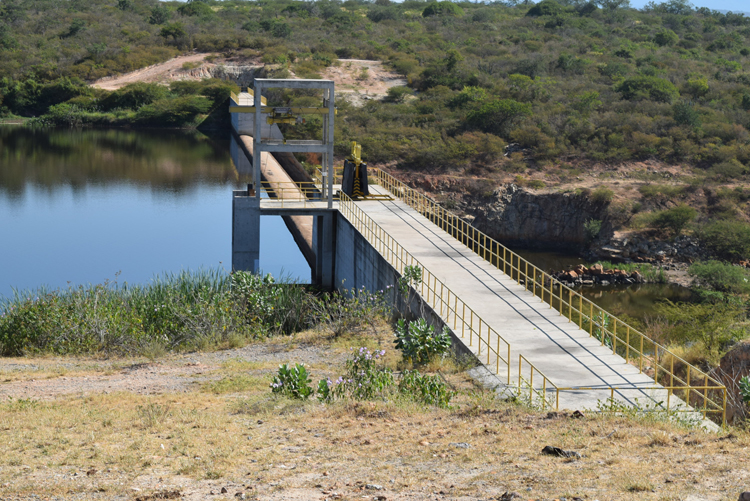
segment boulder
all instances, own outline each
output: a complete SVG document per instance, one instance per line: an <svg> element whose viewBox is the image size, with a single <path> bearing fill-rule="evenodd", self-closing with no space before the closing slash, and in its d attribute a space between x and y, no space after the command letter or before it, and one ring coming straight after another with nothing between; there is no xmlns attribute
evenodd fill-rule
<svg viewBox="0 0 750 501"><path fill-rule="evenodd" d="M579 277L578 273L576 271L572 270L567 273L567 274L570 279L574 281L575 280Z"/></svg>
<svg viewBox="0 0 750 501"><path fill-rule="evenodd" d="M603 273L603 266L600 264L593 264L589 269L589 273L592 275L599 275Z"/></svg>
<svg viewBox="0 0 750 501"><path fill-rule="evenodd" d="M636 282L634 283L642 283L644 279L643 278L641 274L637 271L634 271L634 272L630 274L630 278Z"/></svg>

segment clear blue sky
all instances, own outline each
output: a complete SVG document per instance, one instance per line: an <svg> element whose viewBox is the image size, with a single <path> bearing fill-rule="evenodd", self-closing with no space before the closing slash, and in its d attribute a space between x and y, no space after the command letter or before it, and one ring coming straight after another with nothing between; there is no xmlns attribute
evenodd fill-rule
<svg viewBox="0 0 750 501"><path fill-rule="evenodd" d="M750 2L747 0L691 0L690 2L696 7L706 7L715 10L738 12L750 12ZM631 6L635 8L642 8L650 0L631 0ZM661 1L656 0L656 3L662 3Z"/></svg>

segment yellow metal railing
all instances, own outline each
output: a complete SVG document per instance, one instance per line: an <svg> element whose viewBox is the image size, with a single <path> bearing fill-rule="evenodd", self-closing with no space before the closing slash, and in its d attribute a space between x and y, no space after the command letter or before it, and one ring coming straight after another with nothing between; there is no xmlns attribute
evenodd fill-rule
<svg viewBox="0 0 750 501"><path fill-rule="evenodd" d="M726 387L717 380L626 323L610 314L592 302L524 259L424 195L411 188L379 169L370 169L371 175L375 175L380 185L452 236L467 246L474 252L509 276L560 314L605 345L637 367L641 373L651 373L655 384L661 384L668 392L668 401L674 392L686 402L701 412L704 416L721 414L720 421L724 422L726 410ZM543 379L544 384L553 383L529 363L532 374L536 371ZM685 368L685 375L676 374L675 364ZM578 390L574 388L556 388L555 392ZM519 374L519 386L522 378Z"/></svg>
<svg viewBox="0 0 750 501"><path fill-rule="evenodd" d="M490 367L494 358L496 372L499 376L502 370L505 374L507 383L511 384L510 344L465 303L446 285L416 259L362 210L347 195L340 193L339 210L343 215L394 268L402 276L407 266L418 266L422 271L422 281L415 287L422 298L456 335L468 340L469 347L477 343L479 357Z"/></svg>

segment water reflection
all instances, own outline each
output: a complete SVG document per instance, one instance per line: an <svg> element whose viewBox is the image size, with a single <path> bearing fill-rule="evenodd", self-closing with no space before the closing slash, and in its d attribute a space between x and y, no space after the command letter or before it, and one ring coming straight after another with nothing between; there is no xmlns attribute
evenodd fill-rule
<svg viewBox="0 0 750 501"><path fill-rule="evenodd" d="M212 138L190 131L70 130L29 129L22 127L0 126L0 296L12 295L12 288L27 289L46 285L53 289L77 284L100 283L120 273L118 282L145 283L158 273L186 269L231 267L231 192L249 181L237 173L230 156L230 136ZM261 222L261 268L276 275L284 272L309 283L309 268L280 217L262 217Z"/></svg>
<svg viewBox="0 0 750 501"><path fill-rule="evenodd" d="M229 156L229 138L217 139L195 132L184 131L76 130L54 130L19 127L0 127L0 193L4 192L13 201L23 196L25 187L29 184L52 191L68 186L75 191L86 186L125 182L175 194L186 192L200 184L214 184L236 183L239 179Z"/></svg>

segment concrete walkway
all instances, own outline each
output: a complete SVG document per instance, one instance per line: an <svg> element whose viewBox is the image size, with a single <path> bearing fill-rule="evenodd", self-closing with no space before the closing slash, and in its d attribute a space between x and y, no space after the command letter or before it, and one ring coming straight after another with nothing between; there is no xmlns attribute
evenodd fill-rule
<svg viewBox="0 0 750 501"><path fill-rule="evenodd" d="M667 400L667 391L663 389L646 389L658 387L653 380L606 347L572 323L513 280L401 201L396 200L387 202L373 201L356 202L358 206L469 306L511 345L511 384L517 384L519 353L523 355L559 387L583 387L600 389L560 392L560 409L596 409L598 403L610 397L609 387L630 388L615 391L615 398L625 403L642 407L652 407ZM501 362L500 379L504 384L506 377L505 366ZM673 395L669 398L672 406L679 405L681 401ZM385 194L384 188L371 185L371 190ZM493 356L487 366L494 370L496 364ZM478 346L476 338L471 348L476 354ZM524 374L528 379L528 367L524 367ZM553 403L555 394L548 393ZM481 360L486 362L486 353Z"/></svg>

